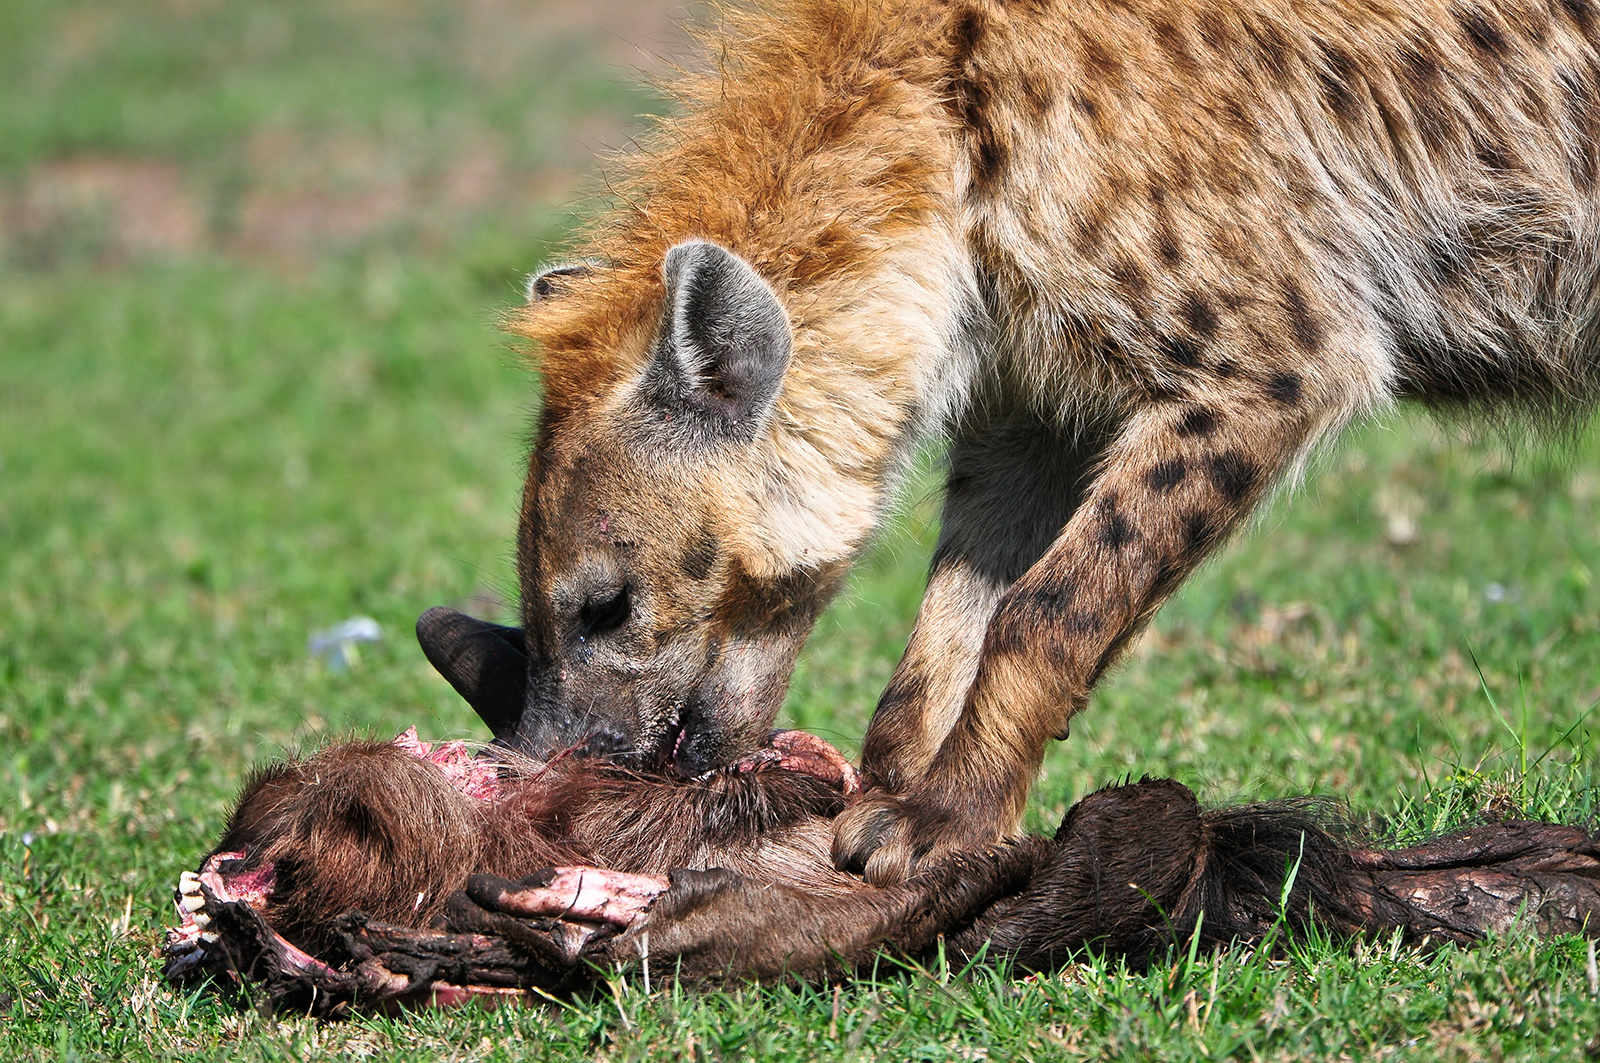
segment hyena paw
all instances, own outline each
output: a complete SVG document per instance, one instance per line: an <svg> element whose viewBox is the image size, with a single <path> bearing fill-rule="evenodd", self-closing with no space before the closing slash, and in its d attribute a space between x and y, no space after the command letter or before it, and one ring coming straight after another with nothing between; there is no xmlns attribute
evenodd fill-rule
<svg viewBox="0 0 1600 1063"><path fill-rule="evenodd" d="M882 886L901 882L921 868L955 853L981 848L1000 839L1004 831L959 810L915 795L868 795L860 802L836 818L832 857L837 868L864 876L869 883Z"/></svg>

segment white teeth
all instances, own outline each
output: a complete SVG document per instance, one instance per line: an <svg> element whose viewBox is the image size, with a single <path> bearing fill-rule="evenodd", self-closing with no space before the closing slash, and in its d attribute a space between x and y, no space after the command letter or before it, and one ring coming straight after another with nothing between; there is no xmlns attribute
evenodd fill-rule
<svg viewBox="0 0 1600 1063"><path fill-rule="evenodd" d="M203 911L192 911L192 920L197 926L204 927L209 926L211 921L211 917Z"/></svg>
<svg viewBox="0 0 1600 1063"><path fill-rule="evenodd" d="M206 902L204 897L200 895L191 895L185 894L180 902L181 906L186 910L192 913L200 910L205 906Z"/></svg>
<svg viewBox="0 0 1600 1063"><path fill-rule="evenodd" d="M200 935L200 940L206 943L216 943L219 939L219 933L207 931Z"/></svg>
<svg viewBox="0 0 1600 1063"><path fill-rule="evenodd" d="M199 894L201 889L199 876L195 873L190 871L185 871L180 876L178 887L180 893L187 895Z"/></svg>

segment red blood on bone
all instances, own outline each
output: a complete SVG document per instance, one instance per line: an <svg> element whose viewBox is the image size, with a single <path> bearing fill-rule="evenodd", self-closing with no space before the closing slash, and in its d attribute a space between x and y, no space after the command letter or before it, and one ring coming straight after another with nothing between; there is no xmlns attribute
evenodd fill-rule
<svg viewBox="0 0 1600 1063"><path fill-rule="evenodd" d="M421 741L414 726L393 739L394 745L436 765L452 785L466 796L485 801L495 800L499 793L498 767L495 761L474 755L465 742L459 740L435 743Z"/></svg>
<svg viewBox="0 0 1600 1063"><path fill-rule="evenodd" d="M270 863L241 873L223 873L221 864L245 859L245 852L214 853L202 866L199 875L201 881L220 902L242 902L259 909L265 905L276 881L275 869Z"/></svg>
<svg viewBox="0 0 1600 1063"><path fill-rule="evenodd" d="M855 770L841 753L824 739L800 730L776 731L771 737L771 746L780 755L777 767L813 776L834 785L847 796L856 796L861 790L860 780Z"/></svg>
<svg viewBox="0 0 1600 1063"><path fill-rule="evenodd" d="M665 877L632 874L589 867L565 867L555 869L554 877L543 887L524 889L502 894L497 905L506 913L527 916L546 916L608 923L624 928L630 925L669 884Z"/></svg>

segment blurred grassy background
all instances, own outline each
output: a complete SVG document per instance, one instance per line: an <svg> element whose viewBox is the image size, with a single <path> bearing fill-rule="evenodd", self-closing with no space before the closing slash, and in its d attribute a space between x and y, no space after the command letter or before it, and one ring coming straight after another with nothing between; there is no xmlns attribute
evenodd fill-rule
<svg viewBox="0 0 1600 1063"><path fill-rule="evenodd" d="M130 0L102 3L0 1L0 1051L51 1057L231 1052L252 1058L298 1058L350 1052L398 1057L772 1052L851 1051L945 1059L1018 1045L1043 1054L1225 1054L1237 1044L1288 1057L1392 1048L1429 1029L1466 1054L1581 1044L1594 1009L1528 1022L1461 1020L1460 985L1484 1008L1509 1007L1580 969L1570 947L1555 945L1502 985L1473 967L1408 969L1341 985L1345 1003L1242 995L1214 1029L1167 1031L1159 986L1066 979L1036 1015L1008 983L893 1013L895 988L852 989L822 1037L829 1001L786 994L591 1002L552 1025L537 1015L380 1021L332 1028L280 1023L164 991L151 962L172 881L212 840L249 765L348 732L483 736L474 717L427 668L409 634L416 613L441 601L507 614L514 512L535 384L495 329L496 314L565 232L595 149L621 144L656 103L629 70L680 52L684 38L661 3L525 0ZM1173 774L1216 801L1315 792L1341 795L1410 836L1486 811L1592 818L1593 709L1600 694L1600 453L1593 436L1560 455L1465 442L1414 418L1362 431L1175 601L1047 762L1033 821L1051 827L1069 801L1124 773ZM914 616L939 505L931 466L804 655L785 716L853 750ZM359 613L378 618L386 636L346 672L308 656L307 635ZM1401 987L1424 1003L1373 1028ZM1200 979L1235 981L1248 957L1200 970Z"/></svg>

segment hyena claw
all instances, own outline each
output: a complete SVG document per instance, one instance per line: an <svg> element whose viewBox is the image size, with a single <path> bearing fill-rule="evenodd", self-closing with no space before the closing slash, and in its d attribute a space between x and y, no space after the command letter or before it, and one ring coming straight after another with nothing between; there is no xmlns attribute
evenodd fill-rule
<svg viewBox="0 0 1600 1063"><path fill-rule="evenodd" d="M832 855L837 869L861 875L872 885L885 886L900 883L922 868L953 854L978 850L1002 839L1004 833L913 795L869 795L836 818Z"/></svg>

